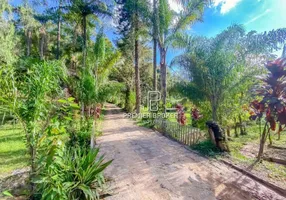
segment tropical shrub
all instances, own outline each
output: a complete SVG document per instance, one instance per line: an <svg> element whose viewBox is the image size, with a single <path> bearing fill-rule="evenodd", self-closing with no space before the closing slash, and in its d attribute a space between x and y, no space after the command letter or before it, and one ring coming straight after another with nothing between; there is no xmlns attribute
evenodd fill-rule
<svg viewBox="0 0 286 200"><path fill-rule="evenodd" d="M202 116L197 108L196 107L192 109L191 112L192 126L194 127L198 127L198 121L201 117L202 119Z"/></svg>
<svg viewBox="0 0 286 200"><path fill-rule="evenodd" d="M79 199L98 199L102 193L104 188L105 180L103 174L103 170L113 161L104 162L104 156L98 157L99 148L94 149L90 149L79 147L68 148L59 144L54 141L49 150L42 158L42 163L40 167L40 171L35 181L37 188L37 197L45 200L56 199L66 200Z"/></svg>
<svg viewBox="0 0 286 200"><path fill-rule="evenodd" d="M266 76L260 77L262 84L258 85L255 89L256 94L262 98L262 100L256 100L251 103L251 119L257 119L261 120L262 117L265 116L265 121L264 129L261 136L260 145L260 149L258 155L258 160L262 156L265 142L267 137L270 133L270 129L271 130L275 131L277 122L278 122L278 132L280 133L286 125L286 64L286 59L279 59L269 62L265 65L269 72ZM285 126L282 128L283 124Z"/></svg>
<svg viewBox="0 0 286 200"><path fill-rule="evenodd" d="M185 125L186 123L186 118L184 110L184 107L182 105L178 104L176 107L177 113L177 122L181 125Z"/></svg>
<svg viewBox="0 0 286 200"><path fill-rule="evenodd" d="M85 148L89 148L90 146L90 141L91 131L89 130L83 129L79 130L80 131L70 133L70 138L68 144L68 146L73 147L77 146L80 147Z"/></svg>
<svg viewBox="0 0 286 200"><path fill-rule="evenodd" d="M38 154L38 147L40 143L45 137L46 132L52 119L54 118L57 108L57 103L56 98L62 95L62 91L61 84L65 81L66 75L65 67L58 61L49 61L39 62L33 59L28 59L21 62L15 70L14 68L12 83L13 87L10 92L16 96L11 96L4 102L12 113L15 115L20 122L24 130L26 138L26 142L30 157L31 175L31 180L36 173L37 167L36 162ZM32 183L31 192L33 195L34 187Z"/></svg>
<svg viewBox="0 0 286 200"><path fill-rule="evenodd" d="M136 93L134 92L130 92L128 104L126 104L126 111L128 112L132 112L134 110L136 102Z"/></svg>

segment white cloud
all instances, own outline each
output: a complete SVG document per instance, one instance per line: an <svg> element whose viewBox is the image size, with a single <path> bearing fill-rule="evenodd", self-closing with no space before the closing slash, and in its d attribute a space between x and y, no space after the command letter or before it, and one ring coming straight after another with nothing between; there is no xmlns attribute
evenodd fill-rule
<svg viewBox="0 0 286 200"><path fill-rule="evenodd" d="M169 5L171 9L172 10L178 13L183 10L183 9L182 5L178 3L178 0L168 0ZM153 0L149 0L149 2L152 6L153 4Z"/></svg>
<svg viewBox="0 0 286 200"><path fill-rule="evenodd" d="M268 13L271 12L271 9L268 9L266 10L262 13L254 17L245 23L245 25L247 25L255 21L264 16Z"/></svg>
<svg viewBox="0 0 286 200"><path fill-rule="evenodd" d="M171 9L178 13L183 10L183 9L182 5L178 4L177 0L168 0L169 4Z"/></svg>
<svg viewBox="0 0 286 200"><path fill-rule="evenodd" d="M213 0L213 6L216 7L221 6L220 11L221 14L225 14L235 7L241 0Z"/></svg>

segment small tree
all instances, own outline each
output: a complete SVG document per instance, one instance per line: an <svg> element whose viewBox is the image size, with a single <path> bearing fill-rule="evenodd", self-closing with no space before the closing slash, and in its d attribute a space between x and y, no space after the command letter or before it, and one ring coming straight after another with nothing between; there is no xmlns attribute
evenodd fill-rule
<svg viewBox="0 0 286 200"><path fill-rule="evenodd" d="M35 188L32 180L34 179L37 169L37 164L36 162L38 154L38 149L40 142L45 138L45 134L44 134L48 127L52 118L55 114L56 99L62 91L60 85L66 76L65 69L59 62L40 62L34 65L33 61L28 60L27 64L16 69L10 68L5 69L0 68L0 77L1 75L0 87L3 92L0 93L0 111L11 112L19 121L23 128L26 138L26 143L30 158L31 174L30 178L31 182L31 193L34 194Z"/></svg>
<svg viewBox="0 0 286 200"><path fill-rule="evenodd" d="M276 130L276 122L279 122L279 127L278 134L285 128L286 124L286 59L278 59L271 62L267 62L266 67L269 72L265 77L261 77L262 84L257 86L255 90L257 95L262 96L262 101L256 100L251 103L251 119L257 119L261 120L261 119L265 114L265 123L263 131L261 135L260 142L260 146L258 155L257 159L260 160L263 154L265 142L268 135L271 140L270 135L270 130ZM285 126L282 128L283 124ZM272 143L270 140L270 144Z"/></svg>

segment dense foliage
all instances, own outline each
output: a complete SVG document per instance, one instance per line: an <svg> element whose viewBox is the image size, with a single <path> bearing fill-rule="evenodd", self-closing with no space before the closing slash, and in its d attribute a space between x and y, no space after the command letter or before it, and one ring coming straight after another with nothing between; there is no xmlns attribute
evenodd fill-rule
<svg viewBox="0 0 286 200"><path fill-rule="evenodd" d="M95 0L24 1L15 5L6 0L0 0L0 42L2 46L0 50L0 118L1 126L8 123L18 124L24 132L30 168L30 198L55 199L98 199L105 192L103 171L112 161L105 162L103 157L98 157L99 148L95 148L98 124L102 118L102 111L105 102L111 102L121 107L127 112L147 112L148 91L160 91L162 96L158 111L151 114L157 114L177 111L177 117L163 119L177 121L182 126L190 125L202 129L206 129L206 122L211 120L222 136L218 139L226 141L225 130L230 138L230 129L234 128L235 136L239 138L238 127L241 135L247 135L246 124L251 124L248 118L258 119L258 123L265 122L262 134L258 159L262 156L266 138L276 129L279 135L286 126L285 83L285 59L276 59L274 52L285 45L286 29L283 28L263 33L254 31L246 32L242 25L233 25L212 38L187 35L187 30L195 23L202 20L205 8L211 2L207 0L176 0L181 7L180 11L172 11L170 1L166 0L141 1L137 0L119 0L111 1ZM176 49L183 50L168 66L167 58L170 51ZM111 25L116 31L117 37L110 37L106 30ZM248 105L254 98L250 115ZM203 146L212 148L209 143L204 141ZM286 56L286 45L282 54ZM266 68L262 67L267 61ZM151 123L155 121L153 115Z"/></svg>

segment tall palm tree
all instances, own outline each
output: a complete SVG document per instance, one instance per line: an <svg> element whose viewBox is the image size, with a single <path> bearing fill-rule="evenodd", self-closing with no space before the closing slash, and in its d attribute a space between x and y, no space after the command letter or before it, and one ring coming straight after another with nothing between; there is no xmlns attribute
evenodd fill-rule
<svg viewBox="0 0 286 200"><path fill-rule="evenodd" d="M153 36L152 34L153 40L153 90L156 91L157 91L157 46L158 28L158 11L157 7L158 2L157 0L153 0L153 13L152 17L153 29Z"/></svg>
<svg viewBox="0 0 286 200"><path fill-rule="evenodd" d="M51 17L48 15L42 14L44 15L35 15L34 17L41 25L39 29L40 38L40 42L39 49L40 59L43 60L45 55L45 53L47 46L47 40L46 36L47 38L46 28L46 24L50 19Z"/></svg>
<svg viewBox="0 0 286 200"><path fill-rule="evenodd" d="M255 82L253 76L262 74L261 63L264 63L273 56L272 51L280 48L286 39L286 28L258 34L253 31L246 33L242 25L234 25L229 27L215 37L210 39L203 37L191 37L182 39L182 42L185 46L185 52L172 60L171 65L179 66L184 68L189 76L190 83L184 86L180 91L188 91L184 94L189 97L194 102L208 101L212 112L212 118L214 121L221 120L222 116L219 110L226 109L227 102L234 101L242 106L243 102L242 100L243 92L248 91ZM236 113L241 113L235 110Z"/></svg>
<svg viewBox="0 0 286 200"><path fill-rule="evenodd" d="M151 35L152 35L153 45L153 90L156 91L157 91L157 55L158 35L159 23L158 14L159 16L158 9L158 1L160 0L153 0L153 5L151 18L148 20L151 20L151 23L153 27ZM191 0L172 0L176 3L182 6L182 9L185 9L188 2L193 1Z"/></svg>
<svg viewBox="0 0 286 200"><path fill-rule="evenodd" d="M132 3L133 1L134 12L132 18L133 18L134 34L134 54L135 72L135 82L136 100L136 113L140 113L141 96L140 79L139 60L139 15L138 2L133 0Z"/></svg>
<svg viewBox="0 0 286 200"><path fill-rule="evenodd" d="M109 12L105 3L99 0L71 0L71 4L69 7L70 12L78 17L81 22L82 29L83 47L83 66L84 68L86 64L87 50L87 39L88 41L87 34L87 20L88 16L92 15L97 18L100 16L108 16L112 14Z"/></svg>
<svg viewBox="0 0 286 200"><path fill-rule="evenodd" d="M34 15L34 11L29 5L26 1L24 4L24 5L19 7L20 20L20 24L21 24L24 30L26 39L26 47L27 45L26 54L28 56L30 56L32 48L32 34L35 29L40 26L36 19L35 21Z"/></svg>
<svg viewBox="0 0 286 200"><path fill-rule="evenodd" d="M140 79L139 60L139 54L140 48L139 43L140 37L144 31L144 25L145 11L148 11L147 6L147 1L129 0L118 0L116 1L119 6L119 15L118 24L117 28L119 33L126 39L132 40L134 51L134 57L135 75L135 79L136 101L136 113L140 113L141 95Z"/></svg>
<svg viewBox="0 0 286 200"><path fill-rule="evenodd" d="M185 7L179 14L174 12L170 10L170 6L169 5L168 0L159 0L158 10L159 14L158 33L158 40L160 55L160 60L161 82L161 88L164 111L165 113L166 109L167 85L167 77L166 58L168 47L173 45L172 44L181 37L182 31L184 31L187 26L201 19L202 14L204 9L204 7L207 1L205 0L197 0L181 1Z"/></svg>
<svg viewBox="0 0 286 200"><path fill-rule="evenodd" d="M60 57L60 47L61 31L61 14L62 4L62 0L58 0L60 1L57 3L59 3L57 13L57 49L56 58L59 59Z"/></svg>

